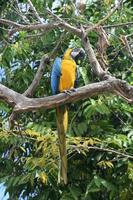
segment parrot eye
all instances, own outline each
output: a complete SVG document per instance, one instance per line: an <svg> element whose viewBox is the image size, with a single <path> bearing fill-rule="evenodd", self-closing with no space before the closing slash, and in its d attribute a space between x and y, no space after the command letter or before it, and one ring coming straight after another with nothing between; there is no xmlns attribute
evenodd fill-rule
<svg viewBox="0 0 133 200"><path fill-rule="evenodd" d="M85 52L82 48L78 48L73 50L72 49L71 55L73 59L74 59L77 64L80 64L81 60L85 57Z"/></svg>
<svg viewBox="0 0 133 200"><path fill-rule="evenodd" d="M79 54L80 50L78 49L73 49L71 53L72 58L75 59L75 57Z"/></svg>

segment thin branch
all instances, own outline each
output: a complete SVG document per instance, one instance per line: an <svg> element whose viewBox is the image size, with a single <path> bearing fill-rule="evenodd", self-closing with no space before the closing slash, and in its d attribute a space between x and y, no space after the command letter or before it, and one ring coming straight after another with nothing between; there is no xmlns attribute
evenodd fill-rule
<svg viewBox="0 0 133 200"><path fill-rule="evenodd" d="M79 154L80 148L85 149L87 148L89 150L102 151L115 154L120 156L128 158L133 160L133 155L132 155L122 152L119 151L111 148L103 148L96 146L85 146L81 144L81 145L77 147L77 145L72 145L70 144L69 146L69 139L68 142L69 147L76 150L77 153L77 150ZM32 136L30 136L26 133L25 132L19 133L21 132L17 133L13 132L9 132L5 131L7 132L3 132L5 137L6 134L10 136L15 136L15 137L24 139L29 140L36 141L36 137L40 137L38 136L40 135L36 136L37 135L30 137ZM45 141L45 136L44 139ZM0 133L1 135L1 131ZM112 161L114 161L113 159Z"/></svg>
<svg viewBox="0 0 133 200"><path fill-rule="evenodd" d="M11 35L16 32L19 31L25 31L40 30L44 30L42 31L48 33L50 31L55 29L56 28L63 28L67 31L72 33L78 36L79 37L81 37L81 30L69 24L57 16L51 13L49 10L49 12L52 16L54 15L54 19L55 17L56 16L57 20L58 18L58 22L56 21L52 23L39 24L35 24L25 25L19 24L9 20L1 19L0 17L0 23L8 25L12 25L13 26L17 28L15 28L10 31L10 35Z"/></svg>
<svg viewBox="0 0 133 200"><path fill-rule="evenodd" d="M127 26L125 27L133 25L133 22L124 22L126 23L122 23L110 25L104 25L103 28L108 28L106 29L111 28L117 28L125 26Z"/></svg>
<svg viewBox="0 0 133 200"><path fill-rule="evenodd" d="M121 156L129 158L133 160L133 156L131 155L120 152L113 149L102 148L98 147L94 147L90 146L89 148L88 146L88 149L92 149L96 150L103 151L116 154Z"/></svg>
<svg viewBox="0 0 133 200"><path fill-rule="evenodd" d="M42 77L43 74L46 67L47 62L49 62L49 57L46 55L44 55L41 59L40 64L38 68L37 73L36 73L34 78L32 82L28 88L23 94L25 96L29 96L29 97L33 96L33 93L38 86Z"/></svg>
<svg viewBox="0 0 133 200"><path fill-rule="evenodd" d="M126 37L132 37L133 35L133 33L126 35Z"/></svg>
<svg viewBox="0 0 133 200"><path fill-rule="evenodd" d="M40 17L38 13L31 0L27 0L29 4L31 9L36 17L40 23L42 23L42 19Z"/></svg>
<svg viewBox="0 0 133 200"><path fill-rule="evenodd" d="M81 37L81 30L65 22L59 22L61 21L57 22L50 23L40 24L35 24L25 25L19 24L9 20L1 19L0 17L0 24L11 25L15 27L15 28L10 31L10 35L11 35L18 31L27 31L40 30L47 33L50 31L55 29L56 28L62 28L69 32L70 32L78 36L79 37Z"/></svg>
<svg viewBox="0 0 133 200"><path fill-rule="evenodd" d="M121 38L121 40L124 45L126 48L126 49L130 56L133 62L133 55L130 47L129 42L127 38L133 35L131 34L126 36L122 35Z"/></svg>
<svg viewBox="0 0 133 200"><path fill-rule="evenodd" d="M118 51L112 52L110 54L108 54L114 58L110 59L110 62L115 60L119 55L119 54L125 47L126 46L119 47L122 45L118 45L117 47ZM133 42L129 42L129 45L132 45L133 43Z"/></svg>
<svg viewBox="0 0 133 200"><path fill-rule="evenodd" d="M118 4L114 6L114 7L103 19L99 20L99 22L88 28L86 30L87 33L93 30L101 25L114 14L114 13L121 5L122 4L123 0L121 0Z"/></svg>
<svg viewBox="0 0 133 200"><path fill-rule="evenodd" d="M29 140L36 141L36 137L31 136L33 137L29 136L27 136L29 135L24 132L19 132L15 133L17 132L13 132L7 131L9 132L5 131L1 131L3 132L0 132L0 137L1 139L1 135L4 135L5 138L6 134L8 136L13 136L18 138L25 139ZM3 137L4 136L2 136L2 137ZM1 133L2 133L2 134L1 134Z"/></svg>
<svg viewBox="0 0 133 200"><path fill-rule="evenodd" d="M111 148L103 148L96 146L85 146L81 144L78 149L77 145L69 145L69 139L68 142L69 147L76 150L77 153L77 150L79 154L80 148L85 149L97 151L98 149L98 151L102 151L115 154L120 156L125 157L129 159L133 160L133 155L125 153L126 152L122 152ZM34 137L33 135L32 137L28 135L28 134L24 132L20 134L21 133L17 133L17 134L14 132L4 132L4 135L14 136L20 138L29 140L36 141L36 138L37 136ZM114 160L115 159L111 160L114 161ZM45 136L44 139L45 141Z"/></svg>
<svg viewBox="0 0 133 200"><path fill-rule="evenodd" d="M29 38L27 39L32 38L30 39L34 38L33 39L36 38L41 37L39 36L44 36L44 31L43 33L33 34L26 35L25 38Z"/></svg>
<svg viewBox="0 0 133 200"><path fill-rule="evenodd" d="M71 120L70 123L69 127L69 131L68 132L70 133L72 129L72 125L78 114L80 112L82 108L82 103L77 110L78 111L75 111L74 115Z"/></svg>
<svg viewBox="0 0 133 200"><path fill-rule="evenodd" d="M40 30L44 32L48 32L47 33L52 30L59 27L59 23L48 23L44 24L37 24L23 25L19 25L19 27L15 28L10 31L10 35L11 35L18 31L29 31Z"/></svg>
<svg viewBox="0 0 133 200"><path fill-rule="evenodd" d="M15 27L19 28L23 26L24 25L21 25L13 21L0 18L0 24L2 24Z"/></svg>
<svg viewBox="0 0 133 200"><path fill-rule="evenodd" d="M89 151L91 149L92 150L105 151L103 152L113 153L121 156L124 157L128 158L133 160L133 155L129 155L129 154L118 151L113 149L107 148L103 148L95 146L88 146L80 145L80 148L84 148L82 149L87 148ZM73 145L70 146L74 148L75 148L76 152L77 150L77 146Z"/></svg>
<svg viewBox="0 0 133 200"><path fill-rule="evenodd" d="M46 9L46 10L48 13L49 14L56 20L62 22L63 22L65 21L58 16L53 13L50 9Z"/></svg>
<svg viewBox="0 0 133 200"><path fill-rule="evenodd" d="M20 10L18 3L19 4L18 0L16 0L16 9L13 4L12 6L12 0L10 0L11 7L12 11L13 9L15 13L21 17L23 21L27 24L29 24L29 19L24 15L25 14L21 12L21 8Z"/></svg>
<svg viewBox="0 0 133 200"><path fill-rule="evenodd" d="M62 28L63 28L68 31L71 32L79 37L81 37L81 30L69 24L58 16L54 14L51 10L47 9L47 11L53 18L55 20L61 23L60 24L59 26Z"/></svg>

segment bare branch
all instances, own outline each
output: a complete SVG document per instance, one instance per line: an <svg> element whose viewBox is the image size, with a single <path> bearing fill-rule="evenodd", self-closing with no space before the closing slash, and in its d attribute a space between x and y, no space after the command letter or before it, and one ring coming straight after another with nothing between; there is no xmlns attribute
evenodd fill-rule
<svg viewBox="0 0 133 200"><path fill-rule="evenodd" d="M0 18L0 24L8 25L9 26L13 26L19 28L22 26L24 26L10 20L8 20Z"/></svg>
<svg viewBox="0 0 133 200"><path fill-rule="evenodd" d="M81 37L81 30L69 24L62 19L58 16L53 13L53 12L48 9L47 8L47 12L57 21L61 23L60 24L59 26L62 28L63 28L68 31L71 32L79 37Z"/></svg>
<svg viewBox="0 0 133 200"><path fill-rule="evenodd" d="M103 28L108 28L106 29L111 28L117 28L125 26L129 26L133 25L133 22L124 22L126 23L122 23L110 25L104 25Z"/></svg>
<svg viewBox="0 0 133 200"><path fill-rule="evenodd" d="M11 8L11 9L15 11L13 12L15 13L22 18L23 21L27 24L29 24L29 21L27 17L25 17L27 16L23 14L25 13L22 13L21 9L20 9L18 0L16 0L16 8L13 4L12 6L12 0L10 0Z"/></svg>
<svg viewBox="0 0 133 200"><path fill-rule="evenodd" d="M18 31L27 31L42 30L40 31L44 30L43 31L48 33L50 31L60 26L59 25L58 23L47 23L45 24L35 24L25 25L21 25L17 28L15 28L10 31L10 35L11 35Z"/></svg>
<svg viewBox="0 0 133 200"><path fill-rule="evenodd" d="M85 148L85 146L81 144L80 147L81 148L85 149L86 148L89 150L95 150L102 151L115 154L120 156L128 158L133 160L133 155L130 155L126 153L121 152L111 148L112 149L108 148L103 148L95 146L86 146ZM71 145L71 147L75 149L77 152L77 146L75 145Z"/></svg>
<svg viewBox="0 0 133 200"><path fill-rule="evenodd" d="M102 68L99 63L96 57L93 49L87 36L87 34L83 28L82 26L82 42L87 54L89 60L92 67L93 71L96 75L102 79L103 79L103 78L106 74L106 73Z"/></svg>
<svg viewBox="0 0 133 200"><path fill-rule="evenodd" d="M108 92L112 90L110 84L107 84L107 81L103 81L105 82L96 83L85 86L78 89L77 88L77 92L74 92L70 95L64 94L64 93L52 96L41 98L28 98L21 94L19 94L16 92L0 84L0 98L3 99L12 106L16 105L15 107L15 111L21 112L34 110L42 108L51 108L55 107L59 105L86 98L92 95L95 95L101 92L102 93L106 91L108 91Z"/></svg>
<svg viewBox="0 0 133 200"><path fill-rule="evenodd" d="M12 90L1 84L0 85L0 99L4 100L5 101L10 105L13 106L17 105L20 101L20 98L22 101L24 96Z"/></svg>
<svg viewBox="0 0 133 200"><path fill-rule="evenodd" d="M46 9L46 10L48 13L49 14L57 21L63 22L65 21L58 16L53 13L50 9Z"/></svg>
<svg viewBox="0 0 133 200"><path fill-rule="evenodd" d="M47 57L49 56L43 56L40 63L39 67L35 76L32 82L25 92L24 91L23 95L26 96L32 97L33 95L33 93L39 84L43 74L44 70L45 70L46 62L49 58ZM14 125L14 120L16 119L17 115L18 114L14 112L14 109L9 117L9 122L10 130Z"/></svg>
<svg viewBox="0 0 133 200"><path fill-rule="evenodd" d="M41 36L44 36L44 32L36 34L29 34L24 37L25 38L27 38L30 39L28 38L32 39L37 38Z"/></svg>
<svg viewBox="0 0 133 200"><path fill-rule="evenodd" d="M133 33L126 35L126 37L132 37L133 35Z"/></svg>
<svg viewBox="0 0 133 200"><path fill-rule="evenodd" d="M14 110L19 113L21 112L37 110L38 109L44 108L48 109L56 107L60 105L68 103L77 101L83 99L84 99L101 94L106 93L116 93L116 91L121 92L122 92L122 95L126 97L130 99L130 103L133 103L133 87L128 85L117 79L111 79L109 80L108 80L90 84L83 87L78 88L76 92L74 92L70 95L62 93L60 94L42 98L28 98L23 95L16 92L0 84L0 98L5 100L5 101L13 106L15 105Z"/></svg>
<svg viewBox="0 0 133 200"><path fill-rule="evenodd" d="M97 23L92 26L91 26L88 28L86 30L87 33L93 30L104 23L106 20L110 18L113 14L122 4L123 0L121 0L118 4L114 6L114 8L102 19L98 21L100 22Z"/></svg>
<svg viewBox="0 0 133 200"><path fill-rule="evenodd" d="M107 33L105 31L102 26L100 26L96 28L96 30L98 34L97 50L97 58L103 70L106 71L108 70L108 64L106 51L108 46L110 45Z"/></svg>
<svg viewBox="0 0 133 200"><path fill-rule="evenodd" d="M40 23L42 23L42 19L40 17L38 13L31 0L27 0L29 4L31 9L34 13L34 14Z"/></svg>
<svg viewBox="0 0 133 200"><path fill-rule="evenodd" d="M35 76L31 84L28 88L23 94L26 96L30 96L29 97L33 96L33 93L38 86L39 84L45 69L46 64L49 60L49 57L46 55L44 55L41 60L40 63L39 67L36 74L35 75Z"/></svg>
<svg viewBox="0 0 133 200"><path fill-rule="evenodd" d="M131 58L133 61L133 56L129 43L127 38L133 35L131 34L130 34L126 36L123 35L122 34L120 38L125 47Z"/></svg>
<svg viewBox="0 0 133 200"><path fill-rule="evenodd" d="M55 29L56 28L62 28L69 32L70 32L78 36L79 37L81 37L81 30L65 22L57 22L42 24L35 24L25 25L19 24L9 20L1 19L0 17L0 23L2 24L11 25L15 27L17 28L15 28L10 31L10 35L11 35L18 31L27 31L40 30L47 33L50 31Z"/></svg>
<svg viewBox="0 0 133 200"><path fill-rule="evenodd" d="M119 80L119 83L114 82L113 86L114 88L114 92L118 95L120 96L128 102L131 103L133 103L133 86L129 86L126 81Z"/></svg>

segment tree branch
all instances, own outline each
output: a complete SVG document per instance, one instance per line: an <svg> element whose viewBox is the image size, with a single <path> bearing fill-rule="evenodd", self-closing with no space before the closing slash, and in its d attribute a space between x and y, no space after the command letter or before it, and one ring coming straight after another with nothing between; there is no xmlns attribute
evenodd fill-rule
<svg viewBox="0 0 133 200"><path fill-rule="evenodd" d="M62 93L60 94L42 98L28 98L23 95L16 92L0 84L0 99L4 100L9 104L13 106L15 105L14 110L14 111L18 113L22 112L29 111L37 110L43 108L48 109L57 107L57 106L76 101L89 98L90 97L105 93L117 93L117 88L119 89L121 85L121 91L123 88L123 93L130 101L130 103L133 103L133 87L125 85L121 80L117 79L111 79L109 80L103 81L96 83L94 83L78 88L76 92L71 93L71 95L66 94Z"/></svg>
<svg viewBox="0 0 133 200"><path fill-rule="evenodd" d="M93 71L99 78L104 79L107 74L102 68L99 63L96 57L93 49L87 36L87 34L82 26L82 41L84 48L85 49L89 60L92 67Z"/></svg>
<svg viewBox="0 0 133 200"><path fill-rule="evenodd" d="M68 145L70 149L73 149L79 153L80 149L80 148L85 149L87 148L87 150L102 151L115 154L120 156L128 158L133 160L133 155L129 154L128 154L124 152L119 151L112 148L104 148L96 146L92 145L94 146L85 146L81 144L78 145L74 144L76 145L69 144L69 138L67 138L68 142ZM13 136L19 138L25 139L31 141L29 140L36 141L36 138L40 136L39 134L37 135L32 135L32 136L28 134L25 132L8 132L10 131L6 132L8 131L2 132L4 131L0 132L0 136L1 138L4 134L4 136L6 135L10 137L11 136ZM43 136L44 138L45 141L45 136ZM75 140L75 137L74 138ZM52 143L51 144L52 146Z"/></svg>
<svg viewBox="0 0 133 200"><path fill-rule="evenodd" d="M8 20L0 18L0 24L11 26L19 28L22 26L24 26L17 23L10 20Z"/></svg>
<svg viewBox="0 0 133 200"><path fill-rule="evenodd" d="M29 24L29 20L27 17L24 13L22 13L21 9L20 9L18 0L15 0L16 3L16 7L14 5L11 5L11 8L18 16L20 16L24 22L24 23ZM12 0L10 0L10 2L12 4ZM14 3L13 3L14 4Z"/></svg>
<svg viewBox="0 0 133 200"><path fill-rule="evenodd" d="M11 30L9 34L11 35L18 31L27 31L40 30L44 32L48 32L47 33L52 30L59 27L59 23L47 23L45 24L35 24L25 25L21 25L18 27Z"/></svg>
<svg viewBox="0 0 133 200"><path fill-rule="evenodd" d="M19 104L20 100L20 98L22 102L25 98L23 95L16 92L12 90L1 84L0 85L0 99L1 99L7 102L9 105L14 106L18 104Z"/></svg>
<svg viewBox="0 0 133 200"><path fill-rule="evenodd" d="M99 22L88 28L86 30L87 33L93 30L103 24L106 20L110 18L113 14L122 4L123 0L120 0L119 4L118 2L117 5L114 6L114 7L103 19L99 20Z"/></svg>
<svg viewBox="0 0 133 200"><path fill-rule="evenodd" d="M9 20L1 19L0 17L0 22L1 24L10 25L14 26L15 28L11 30L9 34L11 35L18 31L27 31L40 30L44 30L42 31L48 33L50 31L55 29L56 28L63 28L67 31L72 33L78 36L79 37L81 37L81 30L63 21L64 22L57 22L42 24L35 24L25 25L19 24Z"/></svg>
<svg viewBox="0 0 133 200"><path fill-rule="evenodd" d="M34 78L32 82L25 92L22 94L25 96L32 97L33 95L33 93L38 86L42 77L43 73L44 73L47 62L49 62L49 57L46 55L44 55L41 59L40 64L38 68L37 73L36 73Z"/></svg>
<svg viewBox="0 0 133 200"><path fill-rule="evenodd" d="M15 27L11 32L14 33L15 31L26 30L24 31L37 30L42 30L47 33L47 32L52 30L56 28L62 28L68 31L81 38L84 47L88 56L91 65L94 72L100 79L104 80L108 79L107 81L103 81L99 83L96 83L88 85L78 89L77 92L71 94L71 96L65 95L67 94L62 94L50 97L41 98L35 99L31 99L23 96L32 96L34 91L39 84L41 78L43 73L44 67L49 58L46 56L42 57L42 59L40 65L33 81L29 87L24 93L23 95L16 93L12 93L10 89L8 87L7 90L9 96L8 97L6 92L4 97L3 93L0 94L0 98L3 99L13 106L15 105L15 112L21 112L39 109L40 108L51 108L55 107L59 105L78 100L88 98L95 95L101 94L105 92L109 92L114 93L121 96L122 97L127 101L131 103L133 102L133 87L131 87L119 80L111 77L112 76L106 73L102 68L99 63L95 55L95 53L93 49L87 36L87 33L82 26L81 29L79 29L67 23L63 20L58 17L55 18L59 21L56 21L51 23L43 24L38 24L24 25L13 22L9 20L1 19L0 18L0 23L8 25ZM113 14L118 7L118 4L106 17L93 26L95 28L104 22L107 18ZM1 92L5 92L3 91L1 86L0 90ZM17 95L19 98L19 100L16 100ZM119 6L120 4L123 1L120 1ZM53 51L52 54L54 54ZM93 84L93 89L92 87Z"/></svg>
<svg viewBox="0 0 133 200"><path fill-rule="evenodd" d="M106 28L108 29L109 28L115 28L119 27L117 28L125 26L129 26L133 25L133 22L126 22L124 23L117 24L109 25L105 25L101 27Z"/></svg>
<svg viewBox="0 0 133 200"><path fill-rule="evenodd" d="M129 154L118 151L114 149L107 148L103 148L95 146L87 146L85 147L84 145L80 145L80 147L84 149L87 148L89 150L95 150L102 151L110 153L115 153L113 154L119 155L123 157L125 157L133 160L133 155L129 155ZM75 145L71 145L71 147L75 149L77 152L77 146Z"/></svg>
<svg viewBox="0 0 133 200"><path fill-rule="evenodd" d="M58 16L54 14L51 10L47 9L47 11L53 18L55 20L61 23L60 24L59 26L62 28L63 28L68 31L71 32L81 38L81 30L69 24Z"/></svg>
<svg viewBox="0 0 133 200"><path fill-rule="evenodd" d="M131 48L129 44L129 42L127 38L133 35L131 34L125 36L123 35L122 34L120 38L126 49L129 54L130 58L131 56L132 62L133 60L133 56Z"/></svg>
<svg viewBox="0 0 133 200"><path fill-rule="evenodd" d="M87 54L89 60L94 73L102 80L107 80L105 79L111 80L115 80L115 78L114 78L107 72L103 70L97 59L93 49L87 36L87 34L84 29L85 28L81 27L82 31L82 42ZM119 81L119 84L114 82L113 88L114 86L114 92L118 95L119 95L123 98L130 103L132 103L133 101L133 97L132 99L133 92L132 87L127 86L127 83L122 81Z"/></svg>
<svg viewBox="0 0 133 200"><path fill-rule="evenodd" d="M31 0L27 0L29 4L31 9L36 17L40 23L42 23L42 19L40 17L38 13Z"/></svg>

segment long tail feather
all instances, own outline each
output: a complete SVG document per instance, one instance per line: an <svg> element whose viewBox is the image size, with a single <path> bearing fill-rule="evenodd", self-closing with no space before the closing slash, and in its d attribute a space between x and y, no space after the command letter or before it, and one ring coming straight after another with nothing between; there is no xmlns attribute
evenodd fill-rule
<svg viewBox="0 0 133 200"><path fill-rule="evenodd" d="M59 141L60 160L60 170L59 174L60 173L58 182L61 182L62 178L65 185L66 183L67 185L67 158L66 141L66 133L68 125L68 112L66 106L61 106L56 108L57 122L58 135Z"/></svg>

